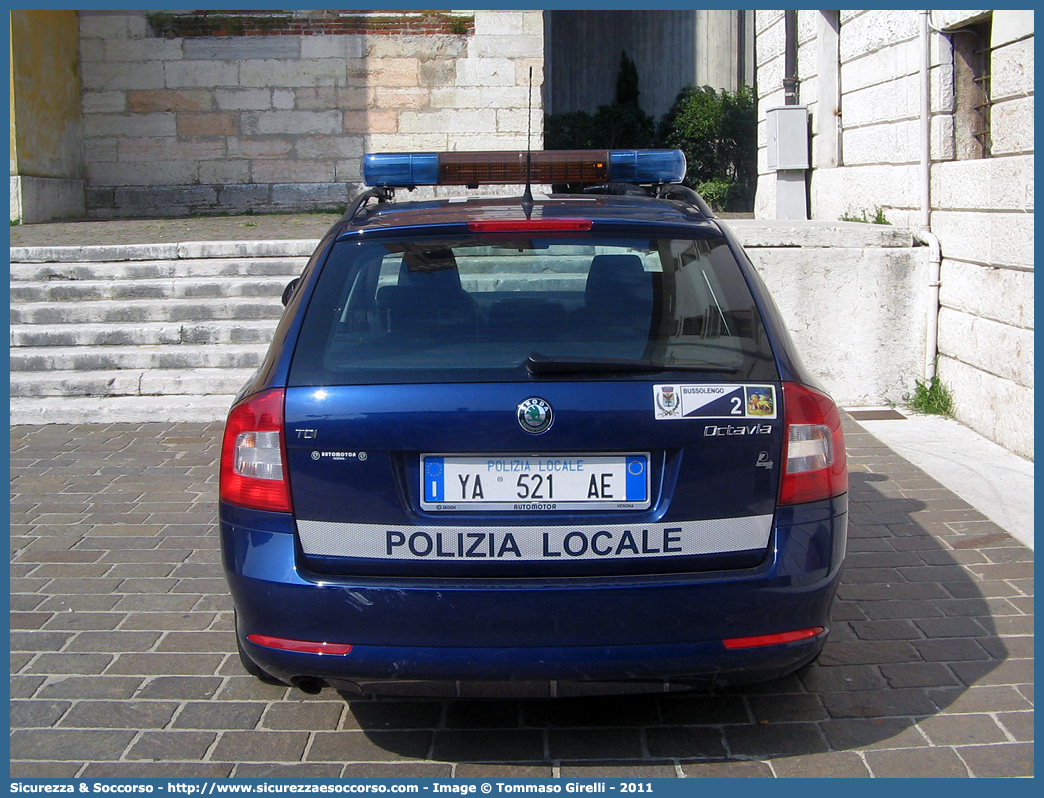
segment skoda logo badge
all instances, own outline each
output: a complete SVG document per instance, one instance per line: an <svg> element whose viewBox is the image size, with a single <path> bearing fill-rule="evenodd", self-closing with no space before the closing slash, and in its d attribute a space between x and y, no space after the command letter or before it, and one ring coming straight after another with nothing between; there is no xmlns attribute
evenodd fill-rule
<svg viewBox="0 0 1044 798"><path fill-rule="evenodd" d="M531 397L521 402L517 408L517 418L520 425L525 431L535 434L544 433L553 423L553 412L550 404L541 398Z"/></svg>

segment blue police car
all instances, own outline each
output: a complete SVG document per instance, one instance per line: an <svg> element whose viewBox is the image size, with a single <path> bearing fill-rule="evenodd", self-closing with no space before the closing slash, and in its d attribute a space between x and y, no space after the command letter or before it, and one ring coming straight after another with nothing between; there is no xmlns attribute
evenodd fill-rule
<svg viewBox="0 0 1044 798"><path fill-rule="evenodd" d="M220 478L220 531L242 663L255 676L317 691L324 686L368 690L390 681L634 682L719 685L776 678L816 658L829 632L829 612L846 549L847 463L838 410L804 370L767 291L735 238L697 194L680 185L686 166L681 151L370 154L364 164L365 190L325 237L284 300L287 306L266 359L231 409L224 434ZM525 183L521 196L499 199L481 193L401 203L395 192L426 185L486 186ZM529 184L567 186L571 193L532 194Z"/></svg>

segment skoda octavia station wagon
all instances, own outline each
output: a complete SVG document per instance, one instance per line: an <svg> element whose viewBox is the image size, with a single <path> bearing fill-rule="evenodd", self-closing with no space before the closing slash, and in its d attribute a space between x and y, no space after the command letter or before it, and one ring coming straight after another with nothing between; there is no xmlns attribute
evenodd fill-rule
<svg viewBox="0 0 1044 798"><path fill-rule="evenodd" d="M823 646L846 545L847 464L838 410L799 363L779 315L741 246L698 195L679 184L686 170L681 151L645 151L378 154L364 159L365 190L326 236L284 299L287 305L264 363L238 397L227 419L220 468L220 529L242 660L249 673L311 691L404 681L648 682L671 685L719 685L777 678L815 659ZM400 203L395 196L420 185L515 185L520 196L500 198L476 194ZM568 187L573 193L533 194L530 184Z"/></svg>

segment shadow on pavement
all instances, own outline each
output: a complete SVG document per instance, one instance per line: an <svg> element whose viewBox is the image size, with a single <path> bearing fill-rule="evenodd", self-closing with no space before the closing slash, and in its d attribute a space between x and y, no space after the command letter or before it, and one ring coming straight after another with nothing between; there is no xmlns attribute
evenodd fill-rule
<svg viewBox="0 0 1044 798"><path fill-rule="evenodd" d="M1012 654L1001 634L1030 635L1033 621L1008 599L1020 594L1007 580L1033 557L975 510L852 424L847 431L851 465L849 548L828 643L818 662L776 682L707 692L540 700L486 699L349 701L352 715L374 744L397 756L449 762L510 763L549 770L552 763L577 776L634 777L724 775L869 776L953 776L990 771L988 746L1010 741L989 713L1021 712L1033 706L1017 685L1033 685L1032 638L1015 637L1022 650ZM1032 752L1022 757L1006 775L1032 775Z"/></svg>

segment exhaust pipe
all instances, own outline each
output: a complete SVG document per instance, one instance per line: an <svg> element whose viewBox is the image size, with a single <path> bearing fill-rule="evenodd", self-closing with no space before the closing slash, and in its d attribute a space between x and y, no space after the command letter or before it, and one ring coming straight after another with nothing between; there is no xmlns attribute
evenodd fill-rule
<svg viewBox="0 0 1044 798"><path fill-rule="evenodd" d="M298 676L291 679L291 684L306 694L314 695L320 693L325 685L324 681L316 677L304 676Z"/></svg>

